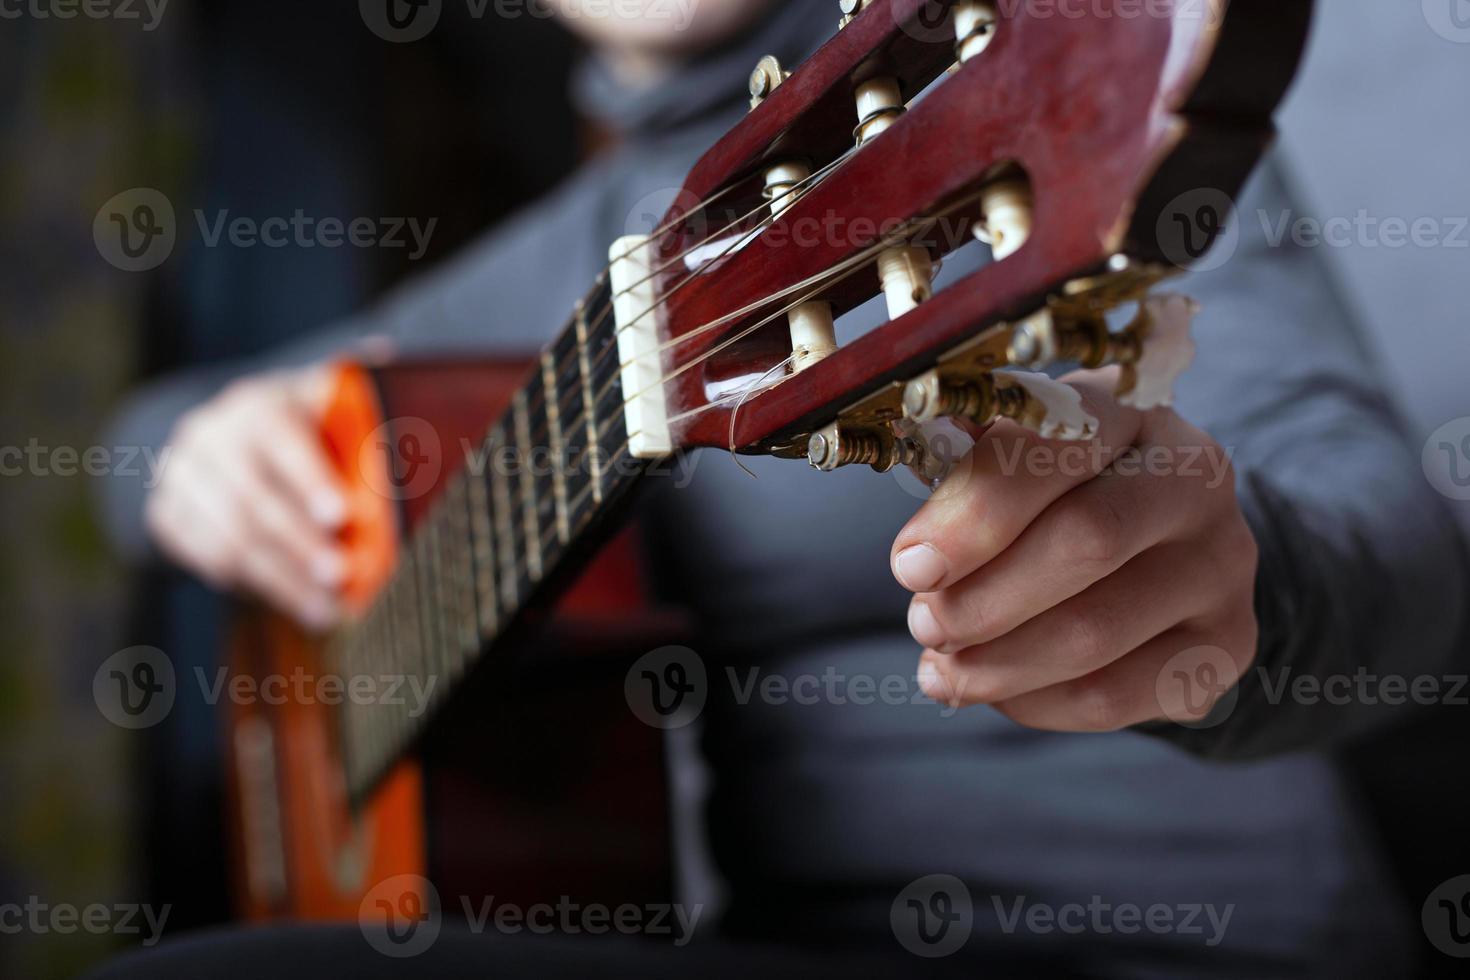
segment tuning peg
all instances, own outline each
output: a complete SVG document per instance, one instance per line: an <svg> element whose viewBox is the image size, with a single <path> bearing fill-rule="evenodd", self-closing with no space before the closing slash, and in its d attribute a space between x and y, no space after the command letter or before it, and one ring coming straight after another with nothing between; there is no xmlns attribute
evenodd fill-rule
<svg viewBox="0 0 1470 980"><path fill-rule="evenodd" d="M1026 393L1026 408L1018 415L1012 416L1016 421L1047 439L1065 441L1086 441L1096 437L1099 421L1083 409L1080 392L1075 388L1043 374L1005 371L997 373L996 378L1000 385L1008 382L1017 386Z"/></svg>
<svg viewBox="0 0 1470 980"><path fill-rule="evenodd" d="M1175 382L1193 363L1197 348L1192 336L1192 323L1200 308L1196 300L1177 294L1158 294L1143 301L1138 321L1128 329L1136 333L1142 352L1134 364L1126 366L1118 393L1119 403L1142 410L1173 405Z"/></svg>
<svg viewBox="0 0 1470 980"><path fill-rule="evenodd" d="M750 106L752 110L759 106L764 99L768 97L791 76L791 72L784 69L777 57L773 55L768 55L761 58L751 75L749 81Z"/></svg>
<svg viewBox="0 0 1470 980"><path fill-rule="evenodd" d="M998 372L956 382L945 382L937 371L929 371L905 385L902 404L905 418L914 423L925 423L942 418L965 418L983 426L998 417L1009 418L1049 439L1068 440L1088 440L1096 434L1097 420L1082 410L1080 393L1076 389L1041 374L1011 371Z"/></svg>

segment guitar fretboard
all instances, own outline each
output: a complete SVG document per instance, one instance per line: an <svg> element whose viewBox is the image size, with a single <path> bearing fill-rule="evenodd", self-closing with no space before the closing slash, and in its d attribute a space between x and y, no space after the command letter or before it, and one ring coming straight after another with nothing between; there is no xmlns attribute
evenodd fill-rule
<svg viewBox="0 0 1470 980"><path fill-rule="evenodd" d="M395 573L369 611L334 637L328 654L339 676L405 679L393 703L360 703L348 695L338 716L346 780L351 799L363 801L461 681L541 594L556 568L626 494L649 464L630 455L610 287L602 276L565 329L545 351L504 414L430 508L401 549ZM420 705L404 691L426 690L434 680L427 710L415 716Z"/></svg>

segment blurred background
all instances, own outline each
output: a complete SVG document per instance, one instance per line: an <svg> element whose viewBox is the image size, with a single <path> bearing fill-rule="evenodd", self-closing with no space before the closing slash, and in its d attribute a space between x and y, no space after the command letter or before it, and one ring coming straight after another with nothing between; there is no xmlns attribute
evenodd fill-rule
<svg viewBox="0 0 1470 980"><path fill-rule="evenodd" d="M139 2L135 19L19 16L0 20L0 390L5 446L44 448L49 463L4 477L0 526L0 810L0 902L114 906L169 895L169 930L216 921L225 914L213 719L181 711L154 731L131 735L105 721L91 697L92 675L109 655L141 640L205 657L221 625L222 604L200 587L158 571L140 582L111 559L95 522L92 482L56 447L95 447L103 421L131 384L172 368L232 359L270 347L356 309L403 276L430 264L562 178L599 139L574 118L564 92L574 44L564 31L538 17L471 19L463 5L447 5L442 26L420 44L387 44L368 31L355 4L196 0L151 9ZM409 216L436 223L422 255L405 231L406 248L205 248L190 214L197 208L248 216ZM173 255L149 275L123 272L104 261L93 241L93 222L104 201L139 186L163 191L181 216ZM78 931L0 935L0 977L69 977L130 937ZM160 745L169 745L169 766L147 765Z"/></svg>
<svg viewBox="0 0 1470 980"><path fill-rule="evenodd" d="M34 447L41 462L0 480L0 905L170 903L170 932L226 918L214 719L187 704L147 733L128 733L106 721L91 696L93 676L104 659L135 643L165 645L182 668L207 661L217 646L225 605L201 587L164 571L133 574L110 557L94 518L95 479L76 474L79 453L97 445L103 422L131 385L178 367L227 361L262 350L353 311L402 278L430 265L561 179L606 140L571 110L565 85L578 51L569 36L543 18L472 18L464 5L445 4L443 26L416 44L387 44L367 29L356 5L233 0L132 4L133 18L6 16L0 28L0 447ZM1406 895L1423 895L1448 874L1470 872L1463 713L1452 708L1433 713L1412 731L1359 748L1354 761L1396 856ZM1434 324L1397 324L1392 309L1369 309L1372 337L1416 441L1463 413L1465 348L1445 359L1445 336L1464 337L1464 315ZM302 212L319 217L402 216L435 222L424 252L403 248L206 248L191 216L196 209L260 218ZM1431 98L1445 105L1444 125L1462 126L1464 89L1406 82L1402 92L1356 93L1356 50L1371 58L1378 0L1327 0L1317 47L1302 84L1356 98ZM125 273L104 259L92 237L95 218L108 200L139 187L161 191L178 211L179 238L168 261L146 274ZM1405 158L1444 190L1442 216L1465 213L1470 160L1424 144L1425 133L1347 132L1340 119L1294 113L1282 117L1296 147L1329 154L1352 140L1404 139ZM137 936L81 930L0 934L0 977L68 977ZM1397 254L1404 289L1465 275L1468 252ZM1343 288L1385 256L1348 249L1333 255ZM1313 184L1319 214L1340 214L1330 200L1360 200L1361 187ZM105 445L116 465L147 465ZM1464 81L1470 44L1455 47ZM1416 329L1433 344L1407 342Z"/></svg>

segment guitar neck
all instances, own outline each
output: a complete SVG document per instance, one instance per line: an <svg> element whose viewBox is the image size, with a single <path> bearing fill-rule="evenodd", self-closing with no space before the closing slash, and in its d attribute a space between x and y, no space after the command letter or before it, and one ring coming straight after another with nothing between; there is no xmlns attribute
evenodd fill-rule
<svg viewBox="0 0 1470 980"><path fill-rule="evenodd" d="M576 565L578 556L651 463L631 454L611 288L602 276L557 339L545 349L510 404L404 542L392 577L366 612L331 640L327 656L341 677L401 677L431 693L428 709L412 717L407 697L399 704L361 704L347 697L338 716L346 782L352 800L363 801L467 675L515 625L527 609L547 599L556 582Z"/></svg>

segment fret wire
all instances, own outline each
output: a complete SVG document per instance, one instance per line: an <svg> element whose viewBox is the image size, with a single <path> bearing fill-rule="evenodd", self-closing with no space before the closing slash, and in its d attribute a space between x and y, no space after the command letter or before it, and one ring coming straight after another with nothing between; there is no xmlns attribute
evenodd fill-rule
<svg viewBox="0 0 1470 980"><path fill-rule="evenodd" d="M588 329L585 316L585 307L579 305L576 312L575 323L578 338L579 356L579 372L581 382L584 422L589 448L597 442L597 425L595 415L596 401L593 395L588 346ZM594 459L590 476L594 502L600 504L602 500L601 478Z"/></svg>
<svg viewBox="0 0 1470 980"><path fill-rule="evenodd" d="M427 549L429 593L427 597L434 641L428 649L427 666L429 671L425 679L436 676L440 679L435 684L444 683L452 673L455 647L453 632L449 630L447 616L449 587L446 581L444 564L445 546L444 542L447 514L445 506L439 506L429 514L430 525Z"/></svg>
<svg viewBox="0 0 1470 980"><path fill-rule="evenodd" d="M476 598L478 636L483 639L491 638L499 627L499 599L496 582L498 558L494 543L493 516L488 492L485 483L485 473L468 474L468 486L467 503L474 545L472 549L475 578L474 586Z"/></svg>
<svg viewBox="0 0 1470 980"><path fill-rule="evenodd" d="M512 509L507 474L493 460L490 466L491 496L494 503L495 517L494 525L497 537L496 551L500 559L502 599L507 615L516 608L518 601L517 549L514 530L519 521ZM505 444L505 434L503 424L498 430L497 447Z"/></svg>
<svg viewBox="0 0 1470 980"><path fill-rule="evenodd" d="M446 493L447 543L450 559L447 564L452 578L452 611L456 641L453 652L454 668L456 674L478 649L478 617L471 518L468 508L468 488L473 481L470 475L461 472L451 483Z"/></svg>
<svg viewBox="0 0 1470 980"><path fill-rule="evenodd" d="M534 504L534 480L530 467L526 465L522 456L518 466L521 516L524 522L527 567L533 582L540 579L543 572L537 509ZM516 396L513 402L513 410L516 436L524 454L530 447L530 424L527 412L527 395L523 388ZM529 551L529 546L533 541L538 545L535 552Z"/></svg>
<svg viewBox="0 0 1470 980"><path fill-rule="evenodd" d="M567 515L567 494L566 477L562 463L564 457L565 445L562 432L558 399L553 397L547 404L547 425L552 451L551 465L557 533L563 546L568 542L570 534ZM543 356L543 386L554 393L558 391L558 380L553 370L552 355Z"/></svg>

